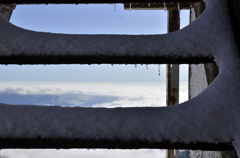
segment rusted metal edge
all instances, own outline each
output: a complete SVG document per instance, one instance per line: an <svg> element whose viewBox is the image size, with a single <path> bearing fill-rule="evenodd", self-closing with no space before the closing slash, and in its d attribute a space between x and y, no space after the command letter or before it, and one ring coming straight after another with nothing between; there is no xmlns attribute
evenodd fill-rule
<svg viewBox="0 0 240 158"><path fill-rule="evenodd" d="M193 57L189 58L177 57L172 58L170 57L150 57L142 56L144 57L136 56L80 56L72 55L64 56L59 55L57 56L10 56L12 57L4 56L0 56L0 64L16 64L21 65L28 64L32 65L37 64L165 64L169 63L174 64L187 64L185 63L191 64L206 63L210 63L214 61L214 58L204 57Z"/></svg>
<svg viewBox="0 0 240 158"><path fill-rule="evenodd" d="M170 2L165 2L167 3L159 2L155 3L155 2L153 3L131 3L131 10L156 10L154 9L159 10L166 10L173 4ZM190 9L191 3L192 2L181 2L179 7L181 8L179 9ZM129 10L130 8L130 3L124 3L124 8L125 10Z"/></svg>
<svg viewBox="0 0 240 158"><path fill-rule="evenodd" d="M232 150L233 148L230 144L218 143L219 144L203 143L199 142L195 144L191 143L187 144L183 142L174 143L167 141L163 141L160 143L150 143L146 141L132 140L134 141L112 140L90 140L76 139L52 138L48 139L40 138L31 138L33 139L27 138L0 138L0 149L20 148L24 149L25 148L60 148L64 149L75 148L95 148L116 149L138 149L145 148L160 149L164 149L173 148L178 149L209 150Z"/></svg>
<svg viewBox="0 0 240 158"><path fill-rule="evenodd" d="M16 4L73 4L90 3L139 3L160 2L196 2L200 0L0 0L0 3L5 4L15 3Z"/></svg>

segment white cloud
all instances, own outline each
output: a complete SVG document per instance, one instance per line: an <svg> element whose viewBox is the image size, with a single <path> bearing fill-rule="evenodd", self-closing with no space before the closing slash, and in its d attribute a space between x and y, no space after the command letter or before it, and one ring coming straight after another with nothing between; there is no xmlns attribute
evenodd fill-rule
<svg viewBox="0 0 240 158"><path fill-rule="evenodd" d="M131 150L122 150L114 149L116 150L102 149L95 149L97 150L89 149L91 150L83 149L66 149L62 150L48 149L30 149L26 150L22 149L9 149L7 150L2 150L0 151L0 155L4 155L9 157L10 158L53 158L51 157L58 158L74 158L78 157L91 158L120 158L131 158L135 157L140 158L150 158L148 157L155 158L165 158L166 153L165 150L155 149L151 149Z"/></svg>
<svg viewBox="0 0 240 158"><path fill-rule="evenodd" d="M166 94L166 88L165 83L160 82L158 83L117 83L0 83L0 102L12 104L29 104L52 105L79 106L109 107L114 107L119 106L126 107L133 106L131 107L142 106L165 106Z"/></svg>

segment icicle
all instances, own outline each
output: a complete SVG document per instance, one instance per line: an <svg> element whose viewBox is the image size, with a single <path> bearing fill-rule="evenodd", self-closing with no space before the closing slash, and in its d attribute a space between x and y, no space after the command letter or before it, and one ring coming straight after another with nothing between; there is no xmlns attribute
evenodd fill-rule
<svg viewBox="0 0 240 158"><path fill-rule="evenodd" d="M148 7L150 7L150 3L148 3Z"/></svg>
<svg viewBox="0 0 240 158"><path fill-rule="evenodd" d="M114 4L114 13L116 10L116 4Z"/></svg>
<svg viewBox="0 0 240 158"><path fill-rule="evenodd" d="M135 64L135 68L137 68L137 64Z"/></svg>
<svg viewBox="0 0 240 158"><path fill-rule="evenodd" d="M160 77L160 64L158 64L158 71Z"/></svg>
<svg viewBox="0 0 240 158"><path fill-rule="evenodd" d="M166 7L166 3L164 3L164 9L166 13L167 8Z"/></svg>
<svg viewBox="0 0 240 158"><path fill-rule="evenodd" d="M179 17L180 17L181 10L180 5L180 3L178 3L178 7Z"/></svg>
<svg viewBox="0 0 240 158"><path fill-rule="evenodd" d="M148 65L146 63L146 69L148 69Z"/></svg>
<svg viewBox="0 0 240 158"><path fill-rule="evenodd" d="M131 12L131 4L130 2L129 8L129 12Z"/></svg>

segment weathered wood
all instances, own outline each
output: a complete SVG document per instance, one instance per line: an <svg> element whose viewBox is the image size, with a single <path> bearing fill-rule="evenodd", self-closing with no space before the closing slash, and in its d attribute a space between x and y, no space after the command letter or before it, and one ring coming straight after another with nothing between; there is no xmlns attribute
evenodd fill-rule
<svg viewBox="0 0 240 158"><path fill-rule="evenodd" d="M0 5L0 15L6 19L8 21L9 21L13 11L15 9L16 5L14 4L8 4L4 5Z"/></svg>
<svg viewBox="0 0 240 158"><path fill-rule="evenodd" d="M172 3L170 2L162 3L164 2L156 2L158 3L153 2L155 3L131 3L131 10L167 10L170 6L171 8ZM181 2L180 5L180 9L190 9L191 3L192 2ZM130 3L124 3L124 8L125 10L129 10L130 8Z"/></svg>
<svg viewBox="0 0 240 158"><path fill-rule="evenodd" d="M167 64L167 101L167 106L176 105L174 104L179 104L179 65L177 64ZM167 6L168 15L168 33L170 33L176 31L180 29L180 13L179 15L180 9L178 3L172 3ZM169 149L168 151L167 149L167 158L175 158L174 151L173 149ZM177 153L176 158L178 158L179 151L177 150L175 151L176 155Z"/></svg>

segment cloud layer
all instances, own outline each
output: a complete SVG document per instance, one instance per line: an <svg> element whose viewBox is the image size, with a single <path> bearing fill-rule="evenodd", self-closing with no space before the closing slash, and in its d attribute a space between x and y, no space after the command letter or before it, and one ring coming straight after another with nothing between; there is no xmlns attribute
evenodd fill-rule
<svg viewBox="0 0 240 158"><path fill-rule="evenodd" d="M166 102L166 88L165 83L161 82L157 83L95 83L24 83L0 82L0 103L17 104L23 104L44 105L48 106L51 105L72 106L95 107L123 107L152 106L165 106ZM106 150L100 149L94 150L80 149L62 150L46 149L42 150L38 149L24 150L16 149L0 150L0 158L40 158L45 157L52 158L50 157L65 158L65 157L72 158L78 157L91 158L97 158L101 157L108 158L120 158L124 157L129 158L135 157L142 158L164 158L166 154L166 150L152 150L148 149L142 150ZM180 102L181 102L187 99L187 83L180 83Z"/></svg>
<svg viewBox="0 0 240 158"><path fill-rule="evenodd" d="M140 150L117 150L97 149L96 150L90 149L91 150L83 149L72 149L68 150L66 149L62 150L48 149L34 149L27 150L17 149L9 149L7 150L2 150L0 151L0 155L4 155L9 157L10 158L75 158L79 157L86 158L113 158L131 158L135 157L140 158L150 158L148 157L155 158L164 158L165 156L165 151L159 150L142 149Z"/></svg>
<svg viewBox="0 0 240 158"><path fill-rule="evenodd" d="M166 88L165 84L160 82L160 83L119 83L0 83L0 102L3 103L13 104L44 105L76 106L99 107L121 107L154 106L165 106L166 101ZM187 95L185 90L186 85L185 84L182 93L183 97Z"/></svg>

